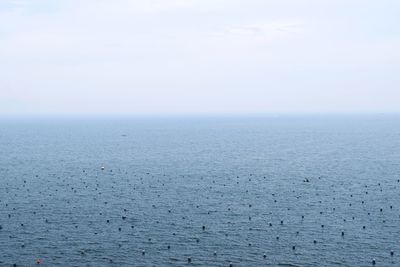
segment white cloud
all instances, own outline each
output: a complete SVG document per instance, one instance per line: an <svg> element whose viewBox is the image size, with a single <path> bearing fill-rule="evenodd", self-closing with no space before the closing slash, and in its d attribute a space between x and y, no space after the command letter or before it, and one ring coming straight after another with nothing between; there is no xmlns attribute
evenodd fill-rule
<svg viewBox="0 0 400 267"><path fill-rule="evenodd" d="M383 16L372 1L364 1L361 9L357 0L352 4L341 0L330 2L308 0L301 3L287 0L277 1L177 0L117 1L56 1L41 0L37 2L29 1L10 1L6 8L0 10L0 112L154 112L242 112L371 110L396 109L400 104L392 95L399 84L397 72L400 60L398 48L400 40L398 31L391 26L396 18L389 11ZM371 26L371 14L379 15L379 30L387 25L385 35ZM384 1L383 5L390 9L394 2Z"/></svg>

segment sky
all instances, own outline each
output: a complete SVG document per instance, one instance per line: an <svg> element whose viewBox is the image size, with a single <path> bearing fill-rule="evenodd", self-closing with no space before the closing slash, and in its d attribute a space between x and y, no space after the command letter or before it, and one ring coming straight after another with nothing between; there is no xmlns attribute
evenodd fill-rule
<svg viewBox="0 0 400 267"><path fill-rule="evenodd" d="M253 114L280 113L400 113L400 1L394 0L123 0L0 0L0 114Z"/></svg>

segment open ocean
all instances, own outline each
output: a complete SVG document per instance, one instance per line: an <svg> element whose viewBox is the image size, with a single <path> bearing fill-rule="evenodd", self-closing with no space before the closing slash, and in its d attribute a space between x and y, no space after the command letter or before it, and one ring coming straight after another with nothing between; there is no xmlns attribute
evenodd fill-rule
<svg viewBox="0 0 400 267"><path fill-rule="evenodd" d="M36 260L42 266L228 266L355 266L373 266L373 258L377 266L400 266L400 116L391 115L351 116L326 116L229 117L133 118L124 117L92 118L0 118L0 266L36 266Z"/></svg>

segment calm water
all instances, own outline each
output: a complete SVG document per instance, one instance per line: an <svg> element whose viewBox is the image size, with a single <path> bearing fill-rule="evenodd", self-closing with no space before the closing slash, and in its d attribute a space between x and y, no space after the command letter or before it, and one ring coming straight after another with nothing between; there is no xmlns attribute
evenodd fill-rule
<svg viewBox="0 0 400 267"><path fill-rule="evenodd" d="M1 119L0 125L0 266L35 266L36 259L41 259L41 266L230 266L308 266L372 266L372 259L376 259L376 266L400 266L400 117L392 116L350 117L330 117L211 118L137 119L132 118L84 119Z"/></svg>

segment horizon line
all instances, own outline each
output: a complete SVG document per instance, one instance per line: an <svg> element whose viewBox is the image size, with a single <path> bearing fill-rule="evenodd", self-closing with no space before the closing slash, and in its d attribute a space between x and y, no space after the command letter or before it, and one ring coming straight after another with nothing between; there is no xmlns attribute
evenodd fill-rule
<svg viewBox="0 0 400 267"><path fill-rule="evenodd" d="M359 112L261 112L255 113L257 112L219 113L218 112L212 113L160 113L4 113L0 113L0 118L108 118L116 118L120 117L125 118L190 118L212 117L210 118L229 117L292 117L315 116L400 116L400 111L394 111L390 112L386 111L361 111Z"/></svg>

